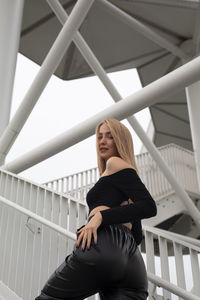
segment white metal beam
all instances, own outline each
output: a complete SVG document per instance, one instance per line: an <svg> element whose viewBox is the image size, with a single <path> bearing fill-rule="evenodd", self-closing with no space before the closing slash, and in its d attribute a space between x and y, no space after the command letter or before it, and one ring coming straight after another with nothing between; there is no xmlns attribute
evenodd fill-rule
<svg viewBox="0 0 200 300"><path fill-rule="evenodd" d="M195 83L186 88L186 94L188 109L189 114L190 124L194 154L196 164L196 168L198 181L199 190L200 192L200 81L199 81Z"/></svg>
<svg viewBox="0 0 200 300"><path fill-rule="evenodd" d="M6 155L9 151L14 142L22 128L38 100L41 94L48 82L51 76L54 72L59 64L63 56L71 42L74 34L77 30L81 24L89 10L94 1L95 0L89 0L85 1L79 0L76 4L71 13L69 18L64 26L61 31L53 45L43 63L36 77L26 95L23 101L0 139L0 162L4 159Z"/></svg>
<svg viewBox="0 0 200 300"><path fill-rule="evenodd" d="M99 77L103 84L109 92L109 93L113 95L115 99L118 98L119 95L113 87L112 81L110 80L105 71L88 45L83 38L79 32L76 32L74 36L73 41L85 59L88 64L97 76ZM51 0L47 0L48 3L51 8L63 26L68 18L68 16L61 4L57 1Z"/></svg>
<svg viewBox="0 0 200 300"><path fill-rule="evenodd" d="M170 73L157 80L135 93L129 96L117 103L112 105L94 116L61 134L26 154L25 154L4 166L5 169L18 173L56 154L94 134L96 125L100 121L105 118L112 117L121 120L141 110L142 109L155 103L164 101L166 97L173 95L182 89L192 84L200 79L200 57L198 57L187 63Z"/></svg>
<svg viewBox="0 0 200 300"><path fill-rule="evenodd" d="M163 279L158 276L153 274L153 273L148 272L148 280L153 283L160 287L161 287L167 290L183 299L192 300L199 300L199 296L193 294L187 291L182 288L179 287L174 284Z"/></svg>
<svg viewBox="0 0 200 300"><path fill-rule="evenodd" d="M19 45L21 25L24 5L24 0L18 0L14 1L10 0L0 0L0 48L1 46L0 55L0 89L1 93L0 106L0 137L3 132L8 124L10 116L11 103L13 88L14 78L16 66L17 56Z"/></svg>
<svg viewBox="0 0 200 300"><path fill-rule="evenodd" d="M81 141L94 134L96 125L101 119L112 117L121 120L137 112L146 107L158 102L163 102L165 98L173 95L182 89L192 84L200 79L200 57L198 57L187 63L170 73L155 81L137 92L114 104L102 111L85 121L80 123L74 127L61 134L26 154L5 165L4 169L10 170L11 172L18 173L32 166Z"/></svg>
<svg viewBox="0 0 200 300"><path fill-rule="evenodd" d="M147 135L137 120L134 116L131 116L127 119L130 124L148 150L159 166L174 189L177 194L183 202L191 215L195 221L199 220L199 228L200 226L200 214L187 194L179 183L176 178L167 165L163 159L160 153L152 142ZM96 74L100 79L107 90L115 102L121 101L122 97L117 90L107 75L97 59L80 34L77 32L74 37L74 41L90 66L91 68ZM63 25L68 17L65 11L59 2L55 2L54 0L47 0L50 6L59 19Z"/></svg>
<svg viewBox="0 0 200 300"><path fill-rule="evenodd" d="M113 16L118 18L123 22L125 23L133 29L137 31L143 35L147 38L151 40L161 47L168 50L170 52L176 56L182 59L186 59L188 58L186 54L180 48L169 41L160 34L159 34L148 27L128 14L117 7L106 0L100 0L105 6L108 10L108 12L112 14Z"/></svg>
<svg viewBox="0 0 200 300"><path fill-rule="evenodd" d="M136 2L148 4L160 5L167 6L175 7L188 8L197 8L199 4L199 0L134 0L134 2Z"/></svg>

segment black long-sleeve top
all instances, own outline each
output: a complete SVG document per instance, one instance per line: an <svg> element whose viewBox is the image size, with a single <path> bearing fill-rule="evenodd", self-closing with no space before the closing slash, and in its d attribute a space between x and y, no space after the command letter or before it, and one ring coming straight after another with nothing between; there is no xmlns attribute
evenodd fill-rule
<svg viewBox="0 0 200 300"><path fill-rule="evenodd" d="M132 233L135 239L137 244L140 244L142 239L142 234L141 219L148 218L155 216L157 212L157 208L155 202L138 175L136 171L132 168L125 168L113 174L106 176L101 177L94 186L88 193L86 199L87 203L89 207L89 214L91 210L98 206L103 205L110 207L110 209L105 210L101 211L102 217L102 224L107 225L114 224L118 224L130 222L132 223ZM120 205L122 202L130 198L135 202L127 205L121 206Z"/></svg>

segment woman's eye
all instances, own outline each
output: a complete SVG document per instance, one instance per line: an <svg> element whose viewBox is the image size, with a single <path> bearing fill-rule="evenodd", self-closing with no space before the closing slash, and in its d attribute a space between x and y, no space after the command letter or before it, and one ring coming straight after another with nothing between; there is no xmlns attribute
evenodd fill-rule
<svg viewBox="0 0 200 300"><path fill-rule="evenodd" d="M96 139L101 140L102 138L102 136L98 136L98 138ZM107 136L107 138L113 139L113 137L111 136Z"/></svg>

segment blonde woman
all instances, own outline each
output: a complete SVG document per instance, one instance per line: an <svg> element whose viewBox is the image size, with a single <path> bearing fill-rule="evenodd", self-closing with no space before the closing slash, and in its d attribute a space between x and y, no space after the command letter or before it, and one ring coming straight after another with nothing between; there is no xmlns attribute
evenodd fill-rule
<svg viewBox="0 0 200 300"><path fill-rule="evenodd" d="M89 208L88 223L77 230L77 240L72 253L66 257L65 261L54 273L50 278L44 287L41 294L37 299L59 300L63 299L78 300L84 299L94 294L99 293L101 300L105 300L146 299L148 295L147 278L146 271L142 257L137 246L141 243L142 237L141 219L155 216L157 211L155 203L145 186L142 182L139 177L134 155L133 144L131 135L128 129L122 123L115 119L104 119L96 128L96 141L98 165L100 177L96 184L88 192L86 200Z"/></svg>

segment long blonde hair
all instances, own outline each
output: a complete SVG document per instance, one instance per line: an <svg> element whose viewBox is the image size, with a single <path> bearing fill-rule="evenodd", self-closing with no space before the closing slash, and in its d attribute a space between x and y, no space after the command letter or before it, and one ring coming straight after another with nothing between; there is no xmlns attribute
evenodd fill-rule
<svg viewBox="0 0 200 300"><path fill-rule="evenodd" d="M133 142L131 134L127 127L117 120L115 119L105 119L99 123L96 127L95 134L96 132L96 143L97 157L98 167L100 175L105 171L106 167L106 163L104 159L100 157L100 155L98 143L98 139L99 132L101 125L106 124L108 127L110 131L114 141L120 158L121 158L132 166L136 171L138 174L138 171L135 159L134 152Z"/></svg>

